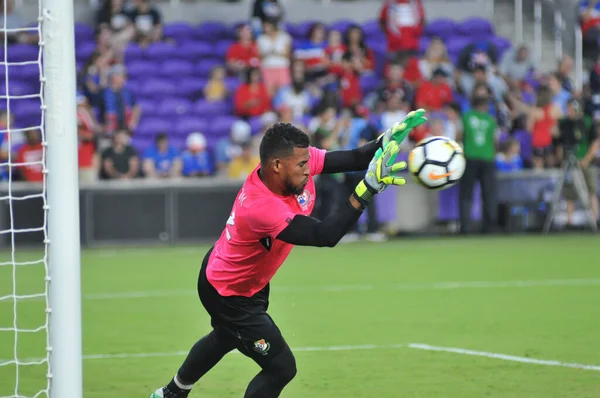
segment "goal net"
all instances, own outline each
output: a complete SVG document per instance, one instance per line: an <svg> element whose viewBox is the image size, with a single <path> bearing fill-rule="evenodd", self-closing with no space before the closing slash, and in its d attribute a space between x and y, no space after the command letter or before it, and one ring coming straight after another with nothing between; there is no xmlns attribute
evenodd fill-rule
<svg viewBox="0 0 600 398"><path fill-rule="evenodd" d="M78 244L78 226L72 232L73 218L60 203L61 195L78 213L78 202L72 200L73 192L77 192L76 169L75 91L73 74L71 85L61 71L73 48L63 44L74 37L63 33L73 29L72 15L64 19L57 11L69 11L69 7L60 9L61 5L68 4L67 0L38 0L37 18L22 18L14 0L0 0L0 37L2 48L0 55L0 398L82 396L54 392L54 385L64 383L63 369L69 364L66 339L72 339L73 348L71 366L75 368L75 389L80 388L80 366L81 354L78 342L80 327L77 316L71 316L71 324L66 327L52 326L59 321L65 326L69 315L79 310L79 302L72 309L62 303L70 297L57 297L56 290L64 288L65 272L71 272L73 278L78 279L78 248L71 251L77 258L65 256L65 241L57 232L58 218L66 216L65 236L72 238L75 231L77 238L71 242ZM52 173L72 184L63 184L65 193L57 193L59 184L50 185ZM63 151L65 159L58 163L56 153ZM57 92L60 85L67 90L72 88L73 93ZM56 370L54 365L57 358L61 364ZM27 2L30 10L36 3ZM75 168L72 172L64 172L69 167ZM62 265L55 259L65 259ZM54 245L55 260L51 259ZM72 120L60 122L61 117ZM75 293L70 299L79 299ZM57 242L50 242L53 235Z"/></svg>

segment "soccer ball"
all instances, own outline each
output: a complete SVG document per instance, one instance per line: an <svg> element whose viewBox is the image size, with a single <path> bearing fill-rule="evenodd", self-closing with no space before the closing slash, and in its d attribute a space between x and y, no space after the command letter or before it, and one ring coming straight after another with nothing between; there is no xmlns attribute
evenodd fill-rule
<svg viewBox="0 0 600 398"><path fill-rule="evenodd" d="M465 169L466 162L462 148L455 141L445 137L437 136L424 139L416 144L415 148L410 152L408 160L408 169L415 180L423 186L432 190L438 190L445 189L456 184L463 174Z"/></svg>

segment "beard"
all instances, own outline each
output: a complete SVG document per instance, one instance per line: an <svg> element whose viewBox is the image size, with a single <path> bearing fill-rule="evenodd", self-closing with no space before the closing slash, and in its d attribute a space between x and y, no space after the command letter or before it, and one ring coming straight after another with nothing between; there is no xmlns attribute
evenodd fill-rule
<svg viewBox="0 0 600 398"><path fill-rule="evenodd" d="M297 196L302 194L304 191L305 184L295 185L288 179L286 179L284 183L284 188L287 195L293 195Z"/></svg>

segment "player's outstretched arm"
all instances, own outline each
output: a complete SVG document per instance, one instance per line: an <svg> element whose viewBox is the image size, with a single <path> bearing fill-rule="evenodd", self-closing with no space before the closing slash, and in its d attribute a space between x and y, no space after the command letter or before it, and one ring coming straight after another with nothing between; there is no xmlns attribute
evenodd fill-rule
<svg viewBox="0 0 600 398"><path fill-rule="evenodd" d="M412 129L428 120L424 117L425 111L422 109L410 112L402 121L397 123L391 128L387 130L375 140L368 143L363 146L356 149L343 151L333 151L325 153L324 166L321 174L328 174L345 172L362 171L367 169L371 160L378 149L385 149L389 142L393 141L400 145L408 135Z"/></svg>
<svg viewBox="0 0 600 398"><path fill-rule="evenodd" d="M320 221L314 218L300 215L296 215L285 229L277 235L277 239L294 245L324 247L334 247L357 221L365 208L376 194L381 192L389 185L403 185L407 182L403 178L393 175L397 172L406 168L406 162L394 162L399 149L398 144L393 142L388 145L384 151L378 150L372 159L365 177L358 185L346 204Z"/></svg>

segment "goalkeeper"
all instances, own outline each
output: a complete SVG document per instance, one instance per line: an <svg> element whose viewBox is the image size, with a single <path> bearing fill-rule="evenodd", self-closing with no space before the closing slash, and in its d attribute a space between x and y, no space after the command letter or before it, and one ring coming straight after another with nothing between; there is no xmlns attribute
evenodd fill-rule
<svg viewBox="0 0 600 398"><path fill-rule="evenodd" d="M150 398L174 398L187 397L195 383L229 352L236 349L257 363L262 370L249 382L244 398L276 398L296 374L295 358L277 326L267 312L269 301L269 282L295 245L326 247L334 247L360 216L373 197L390 185L404 185L406 180L393 174L407 167L404 162L395 162L400 144L414 127L426 121L423 109L409 113L405 119L373 141L355 150L326 152L309 146L309 136L290 124L276 124L268 129L260 145L260 164L247 179L237 195L222 235L204 257L198 280L198 292L201 302L211 317L212 331L195 343L174 378L165 386L152 394ZM365 176L344 205L321 221L310 217L315 201L315 187L313 175L366 170Z"/></svg>

